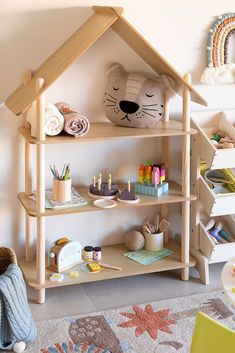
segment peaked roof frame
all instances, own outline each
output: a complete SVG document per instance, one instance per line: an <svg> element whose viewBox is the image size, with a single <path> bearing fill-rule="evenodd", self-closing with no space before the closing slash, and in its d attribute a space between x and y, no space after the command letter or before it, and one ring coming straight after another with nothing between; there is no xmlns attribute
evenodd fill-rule
<svg viewBox="0 0 235 353"><path fill-rule="evenodd" d="M5 103L6 105L14 114L19 115L24 112L31 103L37 98L37 94L35 88L37 78L44 78L44 84L41 94L50 87L53 82L77 59L103 35L110 27L158 74L168 74L174 78L178 87L185 85L191 90L191 99L196 102L203 105L207 105L207 103L201 96L151 45L126 21L122 15L123 8L117 7L112 7L94 6L93 9L95 13L75 32L35 71L32 78L27 84L19 86L8 98Z"/></svg>

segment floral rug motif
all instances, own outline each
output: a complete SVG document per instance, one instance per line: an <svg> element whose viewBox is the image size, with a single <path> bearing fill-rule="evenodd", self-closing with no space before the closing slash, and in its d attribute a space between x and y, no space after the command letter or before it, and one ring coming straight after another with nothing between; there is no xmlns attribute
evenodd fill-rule
<svg viewBox="0 0 235 353"><path fill-rule="evenodd" d="M38 335L36 341L28 346L25 352L30 353L147 353L189 353L196 313L200 310L229 327L235 327L235 310L227 300L222 291L177 298L138 305L134 305L129 307L84 315L79 315L60 319L37 322Z"/></svg>

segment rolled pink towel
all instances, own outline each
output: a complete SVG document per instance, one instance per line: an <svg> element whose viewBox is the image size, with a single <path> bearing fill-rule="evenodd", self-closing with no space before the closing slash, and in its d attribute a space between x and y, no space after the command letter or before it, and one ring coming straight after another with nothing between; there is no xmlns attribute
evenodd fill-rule
<svg viewBox="0 0 235 353"><path fill-rule="evenodd" d="M89 130L90 126L89 120L86 117L75 111L66 103L62 102L59 102L55 104L55 105L60 112L64 117L64 126L63 130L67 133L76 137L81 137L86 134Z"/></svg>

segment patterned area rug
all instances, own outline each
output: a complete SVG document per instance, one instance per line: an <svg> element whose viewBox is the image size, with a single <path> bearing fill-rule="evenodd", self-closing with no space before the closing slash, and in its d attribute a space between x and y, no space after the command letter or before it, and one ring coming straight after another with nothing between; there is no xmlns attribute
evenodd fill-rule
<svg viewBox="0 0 235 353"><path fill-rule="evenodd" d="M120 309L94 313L87 315L69 317L61 319L37 322L38 334L37 340L27 348L26 353L75 353L180 353L188 353L191 341L195 318L198 311L206 313L222 323L231 327L235 327L235 310L227 300L222 291L215 292L154 302L140 305L136 305Z"/></svg>

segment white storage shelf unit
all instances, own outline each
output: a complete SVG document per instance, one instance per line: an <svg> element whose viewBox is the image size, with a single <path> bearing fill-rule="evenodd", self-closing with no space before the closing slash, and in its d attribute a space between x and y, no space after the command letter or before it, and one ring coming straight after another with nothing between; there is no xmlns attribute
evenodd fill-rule
<svg viewBox="0 0 235 353"><path fill-rule="evenodd" d="M200 160L205 161L209 169L226 169L235 168L235 148L227 149L217 149L211 142L210 137L213 133L217 132L222 111L215 111L197 112L191 114L191 126L198 131L198 135L194 139L192 152L193 156L192 185L192 190L198 193L198 199L197 204L192 209L192 222L191 252L197 261L197 266L200 272L200 278L205 284L209 284L209 264L230 260L228 259L235 255L235 242L215 245L213 241L208 234L204 226L205 223L200 210L200 206L206 212L207 222L209 218L223 216L219 219L226 224L231 234L235 237L235 223L234 219L231 215L235 213L235 193L217 194L210 188L200 173ZM235 110L225 110L226 116L231 123L235 123Z"/></svg>
<svg viewBox="0 0 235 353"><path fill-rule="evenodd" d="M191 114L192 122L193 122L192 126L197 129L200 137L200 155L210 169L217 169L230 168L235 167L235 148L225 149L218 149L212 144L208 135L218 131L219 121L221 112L215 111L209 111L205 112L199 112ZM226 115L230 122L233 123L235 122L235 110L226 110Z"/></svg>
<svg viewBox="0 0 235 353"><path fill-rule="evenodd" d="M200 248L203 254L209 259L209 263L215 263L227 261L227 260L235 255L235 220L233 216L228 215L221 217L216 217L215 220L218 221L222 221L224 225L223 229L229 232L234 239L234 242L231 242L223 244L219 244L215 245L207 231L205 225L210 218L202 222L200 222L199 239Z"/></svg>

